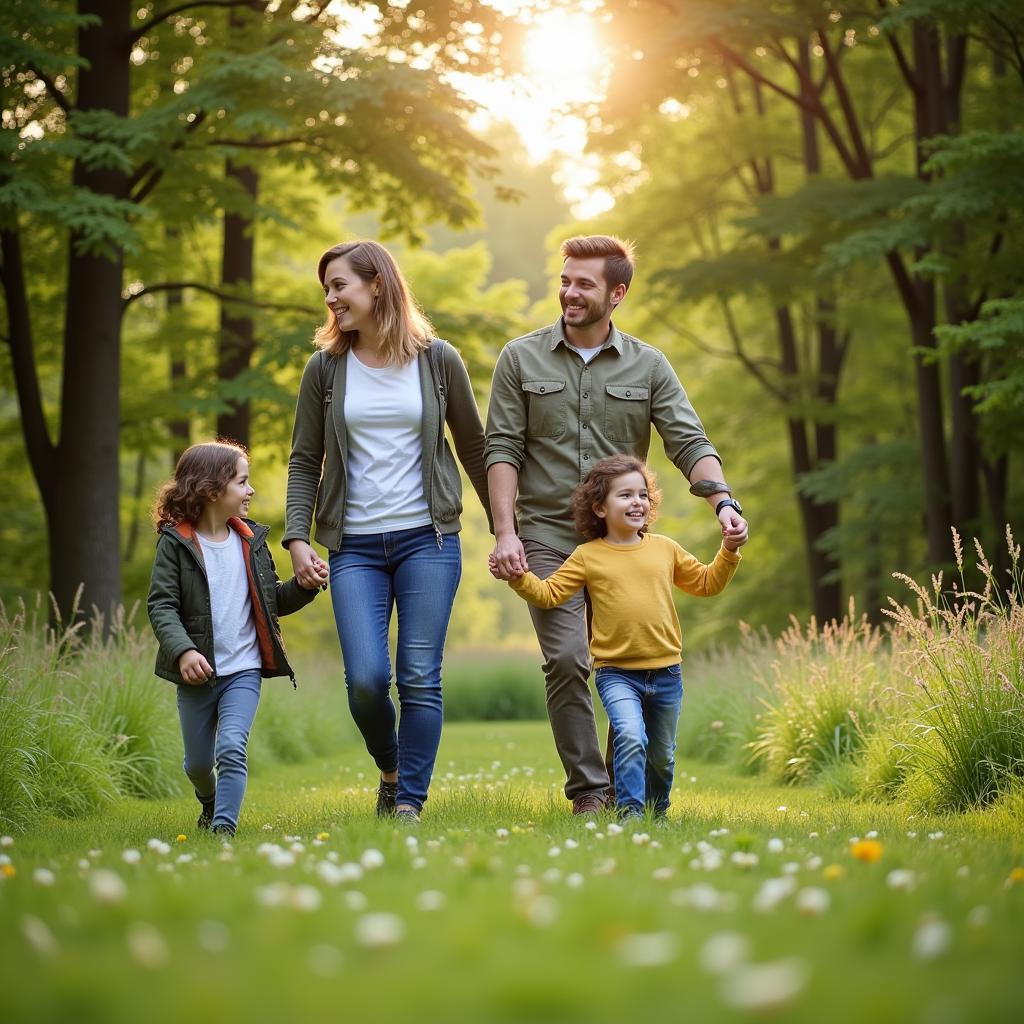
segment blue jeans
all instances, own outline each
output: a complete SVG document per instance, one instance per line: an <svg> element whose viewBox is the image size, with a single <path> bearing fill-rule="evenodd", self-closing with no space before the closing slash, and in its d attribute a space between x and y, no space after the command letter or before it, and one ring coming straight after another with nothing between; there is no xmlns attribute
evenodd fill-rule
<svg viewBox="0 0 1024 1024"><path fill-rule="evenodd" d="M247 742L261 693L261 676L258 668L212 679L208 685L178 684L177 702L185 753L183 767L200 800L205 802L216 796L212 826L225 826L236 830L247 781Z"/></svg>
<svg viewBox="0 0 1024 1024"><path fill-rule="evenodd" d="M349 707L371 756L382 773L398 770L397 803L420 809L426 800L442 729L441 665L444 643L455 594L461 577L461 549L458 534L442 535L440 547L432 525L389 533L343 536L341 549L329 555L332 603L344 661ZM390 695L392 673L388 641L390 619L396 606L398 620L396 681L401 713L396 733L396 711Z"/></svg>
<svg viewBox="0 0 1024 1024"><path fill-rule="evenodd" d="M656 814L663 814L668 807L674 772L675 739L683 692L680 666L676 664L665 668L632 670L609 666L597 668L595 675L596 686L613 730L613 761L617 809L621 811L642 811L649 804Z"/></svg>

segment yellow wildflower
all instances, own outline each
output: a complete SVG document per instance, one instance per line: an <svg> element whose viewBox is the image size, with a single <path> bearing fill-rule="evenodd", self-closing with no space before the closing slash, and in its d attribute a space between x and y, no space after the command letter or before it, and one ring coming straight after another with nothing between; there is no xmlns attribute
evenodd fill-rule
<svg viewBox="0 0 1024 1024"><path fill-rule="evenodd" d="M870 839L863 839L856 842L851 845L851 853L854 858L866 863L874 863L880 860L883 854L883 847L881 843L876 840Z"/></svg>
<svg viewBox="0 0 1024 1024"><path fill-rule="evenodd" d="M1008 877L1008 881L1013 884L1024 883L1024 867L1019 866L1012 869L1011 870Z"/></svg>
<svg viewBox="0 0 1024 1024"><path fill-rule="evenodd" d="M330 835L327 831L318 833L316 838L321 841L324 841L328 839Z"/></svg>
<svg viewBox="0 0 1024 1024"><path fill-rule="evenodd" d="M176 836L176 841L180 843L186 842L187 838L186 834L180 834Z"/></svg>
<svg viewBox="0 0 1024 1024"><path fill-rule="evenodd" d="M16 868L11 864L7 863L0 866L0 870L5 878L13 878L16 874Z"/></svg>
<svg viewBox="0 0 1024 1024"><path fill-rule="evenodd" d="M838 864L828 864L823 870L823 877L828 881L836 880L842 877L844 873L844 868Z"/></svg>

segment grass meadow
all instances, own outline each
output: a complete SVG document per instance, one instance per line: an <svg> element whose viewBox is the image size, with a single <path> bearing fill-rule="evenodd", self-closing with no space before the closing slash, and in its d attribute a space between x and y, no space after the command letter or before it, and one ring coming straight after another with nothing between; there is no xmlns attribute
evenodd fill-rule
<svg viewBox="0 0 1024 1024"><path fill-rule="evenodd" d="M975 552L981 583L906 580L908 602L891 606L887 629L875 630L853 611L839 624L795 623L779 638L746 633L739 648L687 659L676 781L669 818L621 828L610 814L587 822L570 817L533 662L509 655L454 658L446 677L447 723L429 801L418 829L401 829L373 817L375 774L347 716L336 665L306 666L296 692L283 681L267 684L251 742L251 778L238 835L227 845L194 830L198 804L185 791L171 687L153 680L151 639L123 622L104 640L47 632L38 609L5 611L0 617L0 949L5 1021L78 1022L319 1019L411 1021L832 1021L943 1024L1024 1020L1024 630L1019 549L1008 536L1008 577Z"/></svg>

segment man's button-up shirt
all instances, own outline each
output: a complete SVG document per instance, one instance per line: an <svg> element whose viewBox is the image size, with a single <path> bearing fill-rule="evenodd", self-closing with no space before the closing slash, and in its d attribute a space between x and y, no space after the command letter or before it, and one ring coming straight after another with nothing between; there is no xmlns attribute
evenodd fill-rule
<svg viewBox="0 0 1024 1024"><path fill-rule="evenodd" d="M608 341L588 363L567 344L561 318L556 323L506 344L495 367L489 404L485 458L487 466L502 462L514 465L519 472L517 510L519 535L568 553L579 543L570 509L572 491L599 459L615 454L630 454L646 459L653 425L663 439L668 457L686 476L699 459L708 455L718 457L668 360L659 350L619 331L613 323Z"/></svg>

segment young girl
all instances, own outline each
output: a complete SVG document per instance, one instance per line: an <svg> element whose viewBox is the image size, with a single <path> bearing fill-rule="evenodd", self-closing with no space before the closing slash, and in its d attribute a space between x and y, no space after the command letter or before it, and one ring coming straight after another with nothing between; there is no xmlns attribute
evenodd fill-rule
<svg viewBox="0 0 1024 1024"><path fill-rule="evenodd" d="M294 675L287 661L277 617L298 610L314 599L318 585L304 586L294 579L280 583L266 542L269 529L246 518L252 494L246 449L234 443L220 441L190 446L179 459L173 478L160 489L152 515L159 535L148 600L149 617L159 644L155 674L178 684L177 701L185 752L183 767L203 808L196 826L229 836L234 834L247 781L246 746L260 695L261 677Z"/></svg>
<svg viewBox="0 0 1024 1024"><path fill-rule="evenodd" d="M639 818L649 806L658 817L666 814L673 779L675 738L682 696L680 661L681 629L672 598L672 584L695 596L712 596L724 590L741 560L737 549L746 540L727 536L712 563L706 566L668 537L647 533L661 498L648 467L637 457L620 455L600 460L573 493L573 512L577 530L588 542L578 546L560 568L543 581L529 571L509 583L528 602L542 608L553 608L586 586L592 608L591 652L594 658L596 686L613 731L612 748L617 810L622 818Z"/></svg>

